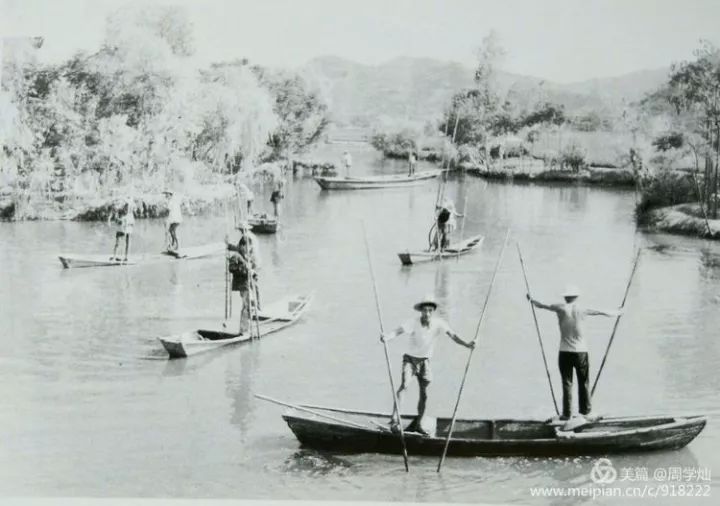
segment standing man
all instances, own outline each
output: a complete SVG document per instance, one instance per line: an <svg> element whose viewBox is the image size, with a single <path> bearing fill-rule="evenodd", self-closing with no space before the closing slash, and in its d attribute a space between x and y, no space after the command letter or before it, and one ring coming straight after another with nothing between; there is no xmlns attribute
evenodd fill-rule
<svg viewBox="0 0 720 506"><path fill-rule="evenodd" d="M169 237L167 252L178 253L179 247L179 241L177 235L177 230L182 222L181 198L179 194L167 190L163 192L168 199L168 209L167 230Z"/></svg>
<svg viewBox="0 0 720 506"><path fill-rule="evenodd" d="M454 204L451 200L446 198L443 202L442 205L437 207L437 214L436 218L437 228L436 248L442 251L448 246L450 242L449 240L450 234L456 229L456 217L461 217L462 215L456 212Z"/></svg>
<svg viewBox="0 0 720 506"><path fill-rule="evenodd" d="M280 210L280 204L282 199L284 198L283 189L284 184L282 179L277 181L277 182L271 195L270 200L273 205L274 216L276 220L279 220Z"/></svg>
<svg viewBox="0 0 720 506"><path fill-rule="evenodd" d="M254 194L247 185L243 182L239 182L237 190L238 194L239 202L239 213L240 211L239 221L245 221L252 216L252 210L254 198ZM244 212L247 215L243 216Z"/></svg>
<svg viewBox="0 0 720 506"><path fill-rule="evenodd" d="M414 152L415 151L410 150L408 154L408 159L409 169L408 176L410 177L414 175L415 173L417 158Z"/></svg>
<svg viewBox="0 0 720 506"><path fill-rule="evenodd" d="M595 418L591 413L591 394L589 384L589 367L588 348L583 336L582 323L585 316L619 316L623 311L605 311L583 308L577 304L577 300L580 295L579 289L573 285L568 285L563 293L564 303L546 305L532 298L527 294L528 300L536 307L556 313L558 320L560 332L560 342L558 360L558 364L562 380L563 395L562 412L560 420L568 420L571 416L573 381L573 370L577 374L579 399L579 412L587 419Z"/></svg>
<svg viewBox="0 0 720 506"><path fill-rule="evenodd" d="M401 384L397 392L398 411L394 412L391 426L396 427L399 422L399 417L401 397L413 376L417 378L419 386L418 416L408 429L427 434L423 429L421 424L425 412L427 400L427 389L432 379L430 367L430 361L436 340L443 336L447 336L457 343L470 349L474 348L475 342L467 342L463 340L451 329L446 321L434 315L438 305L432 296L427 296L413 306L420 314L419 318L414 318L404 323L394 331L388 334L381 334L381 342L387 342L401 335L408 334L408 341L402 364L402 377Z"/></svg>
<svg viewBox="0 0 720 506"><path fill-rule="evenodd" d="M346 179L350 177L350 172L352 165L352 158L349 152L345 151L342 158L342 162L344 166L346 175Z"/></svg>
<svg viewBox="0 0 720 506"><path fill-rule="evenodd" d="M231 244L226 236L225 240L228 251L234 252L229 255L228 269L232 275L232 292L239 292L242 305L240 320L239 333L244 334L250 330L251 306L254 305L255 312L260 309L259 300L258 275L257 271L259 260L259 251L256 238L250 231L248 223L242 222L239 227L241 236L237 245Z"/></svg>
<svg viewBox="0 0 720 506"><path fill-rule="evenodd" d="M134 226L135 221L134 216L134 200L128 196L126 200L118 211L110 215L109 220L114 220L118 224L118 228L116 232L115 242L113 254L110 260L118 261L122 260L117 255L118 247L122 238L125 237L125 253L122 261L127 262L128 258L130 239Z"/></svg>

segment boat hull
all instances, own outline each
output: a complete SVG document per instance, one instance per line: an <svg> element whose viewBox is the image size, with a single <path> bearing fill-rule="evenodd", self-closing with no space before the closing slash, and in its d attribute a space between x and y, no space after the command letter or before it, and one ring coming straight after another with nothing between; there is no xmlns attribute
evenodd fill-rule
<svg viewBox="0 0 720 506"><path fill-rule="evenodd" d="M131 266L141 264L147 264L161 262L171 260L187 260L203 258L221 254L227 249L224 243L214 243L206 245L184 248L177 252L170 252L166 251L158 254L152 254L141 256L132 256L126 261L122 261L110 260L107 255L78 255L73 254L57 256L64 268L115 267Z"/></svg>
<svg viewBox="0 0 720 506"><path fill-rule="evenodd" d="M413 176L397 175L368 177L362 178L322 177L315 177L314 179L323 190L347 190L376 189L415 186L437 177L442 172L440 169L418 173Z"/></svg>
<svg viewBox="0 0 720 506"><path fill-rule="evenodd" d="M254 217L247 221L250 227L252 232L259 234L272 234L277 232L278 227L278 223L275 218L267 217Z"/></svg>
<svg viewBox="0 0 720 506"><path fill-rule="evenodd" d="M460 242L449 245L446 249L441 252L433 251L423 251L409 252L409 251L398 253L398 257L403 265L410 265L427 262L437 261L442 259L453 258L469 253L481 247L484 241L484 236L478 235L469 238Z"/></svg>
<svg viewBox="0 0 720 506"><path fill-rule="evenodd" d="M557 428L542 421L524 420L457 420L447 455L470 457L521 456L552 457L561 456L602 455L679 449L690 443L702 430L707 422L704 416L668 417L614 417L583 425L574 431L558 432ZM382 428L388 426L390 416L373 414L360 416L328 409L336 417L351 417L355 426L327 420L304 414L300 415L284 414L283 418L303 446L321 450L345 453L398 453L402 452L398 435ZM428 436L413 432L404 432L408 454L441 456L450 420L438 418L436 435ZM412 419L404 416L405 421ZM364 424L367 428L357 427Z"/></svg>
<svg viewBox="0 0 720 506"><path fill-rule="evenodd" d="M252 341L255 335L226 332L222 330L213 330L197 329L177 335L158 338L167 352L170 358L184 358L230 345ZM279 331L297 322L308 308L312 300L312 295L300 295L284 298L269 305L265 310L260 312L257 323L260 333L260 337ZM257 324L254 319L252 325Z"/></svg>

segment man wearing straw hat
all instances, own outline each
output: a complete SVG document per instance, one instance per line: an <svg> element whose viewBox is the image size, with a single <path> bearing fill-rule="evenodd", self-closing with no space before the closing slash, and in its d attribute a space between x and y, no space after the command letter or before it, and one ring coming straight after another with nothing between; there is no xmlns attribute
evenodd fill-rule
<svg viewBox="0 0 720 506"><path fill-rule="evenodd" d="M229 256L228 268L232 276L231 292L239 292L242 304L239 332L243 334L248 332L250 325L251 305L255 306L255 310L260 310L257 268L259 261L259 252L256 239L250 231L247 222L241 222L238 228L240 230L241 236L237 245L232 244L225 238L228 251L234 252Z"/></svg>
<svg viewBox="0 0 720 506"><path fill-rule="evenodd" d="M527 294L528 300L536 307L556 313L560 330L560 341L558 363L562 381L563 397L563 406L560 420L568 420L571 416L573 380L573 371L577 374L578 381L579 409L580 414L587 419L595 418L591 413L591 395L589 383L589 367L588 348L583 336L582 323L585 316L604 316L611 317L621 315L621 310L615 311L605 311L583 308L576 303L581 291L574 285L568 285L562 295L566 302L547 305L532 298Z"/></svg>
<svg viewBox="0 0 720 506"><path fill-rule="evenodd" d="M458 344L471 349L475 347L475 342L467 342L463 340L451 329L446 321L434 315L438 306L433 296L428 295L413 306L420 314L419 318L414 318L404 323L393 332L386 334L381 334L381 342L387 342L403 334L408 334L408 341L406 352L403 356L401 384L397 392L398 412L400 409L401 395L407 388L412 377L416 377L419 384L418 416L408 429L427 434L421 426L427 403L427 389L432 379L430 367L430 361L436 340L440 337L446 335ZM393 427L398 424L399 417L397 411L393 415Z"/></svg>

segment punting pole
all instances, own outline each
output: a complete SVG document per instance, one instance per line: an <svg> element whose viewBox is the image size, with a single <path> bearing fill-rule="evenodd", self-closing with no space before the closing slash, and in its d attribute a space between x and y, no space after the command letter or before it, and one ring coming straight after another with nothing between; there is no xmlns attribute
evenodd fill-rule
<svg viewBox="0 0 720 506"><path fill-rule="evenodd" d="M610 338L600 366L591 390L591 395L594 395L598 381L607 359L611 345L612 345L622 314L618 314L616 318ZM629 291L638 263L642 249L638 248L624 294L620 309L624 308Z"/></svg>
<svg viewBox="0 0 720 506"><path fill-rule="evenodd" d="M316 416L359 428L371 430L376 430L372 428L355 422L319 412L318 411L301 406L288 403L259 394L254 394L255 397L263 400L300 411L303 411L312 414Z"/></svg>
<svg viewBox="0 0 720 506"><path fill-rule="evenodd" d="M437 471L439 473L444 462L455 423L461 397L471 361L475 348L472 348L469 353L461 383L454 409L450 425L441 457L438 464ZM477 325L473 342L476 343L478 338L480 328L484 318L496 276L502 261L510 233L510 229L508 228L506 234L501 251L500 251L486 296Z"/></svg>
<svg viewBox="0 0 720 506"><path fill-rule="evenodd" d="M394 413L397 413L399 423L398 424L400 440L401 442L405 468L406 472L409 472L408 457L402 424L402 420L393 377L391 365L388 352L387 344L383 339L383 346L393 399L394 407ZM367 233L364 221L363 220L362 225L369 267L373 288L381 335L384 331L383 321L377 286L375 279L374 271L372 262Z"/></svg>
<svg viewBox="0 0 720 506"><path fill-rule="evenodd" d="M538 323L534 305L530 301L530 305L535 326L542 357L555 410L556 414L559 415L559 411L556 398L553 387L542 339ZM516 244L527 292L528 296L531 293L528 279L523 259L519 242Z"/></svg>
<svg viewBox="0 0 720 506"><path fill-rule="evenodd" d="M461 226L460 233L459 243L463 243L462 242L464 235L465 218L467 213L467 208L468 198L467 193L465 196L463 209L462 220ZM460 251L458 248L458 252L456 256L457 261L459 261Z"/></svg>

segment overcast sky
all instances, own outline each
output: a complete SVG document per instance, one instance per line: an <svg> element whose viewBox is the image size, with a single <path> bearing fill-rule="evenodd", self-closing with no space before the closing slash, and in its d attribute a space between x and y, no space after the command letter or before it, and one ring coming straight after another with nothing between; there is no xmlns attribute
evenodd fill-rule
<svg viewBox="0 0 720 506"><path fill-rule="evenodd" d="M458 61L472 66L475 50L490 28L497 31L507 52L504 68L509 71L564 82L619 75L637 70L658 68L690 57L702 37L720 46L720 0L302 0L161 0L157 3L183 5L193 22L197 52L202 59L212 61L245 57L263 65L298 66L316 56L331 54L366 64L377 64L399 56L411 56ZM80 49L95 50L102 39L106 16L127 2L123 0L0 0L0 32L4 35L40 35L46 37L41 57L48 61L58 61Z"/></svg>

